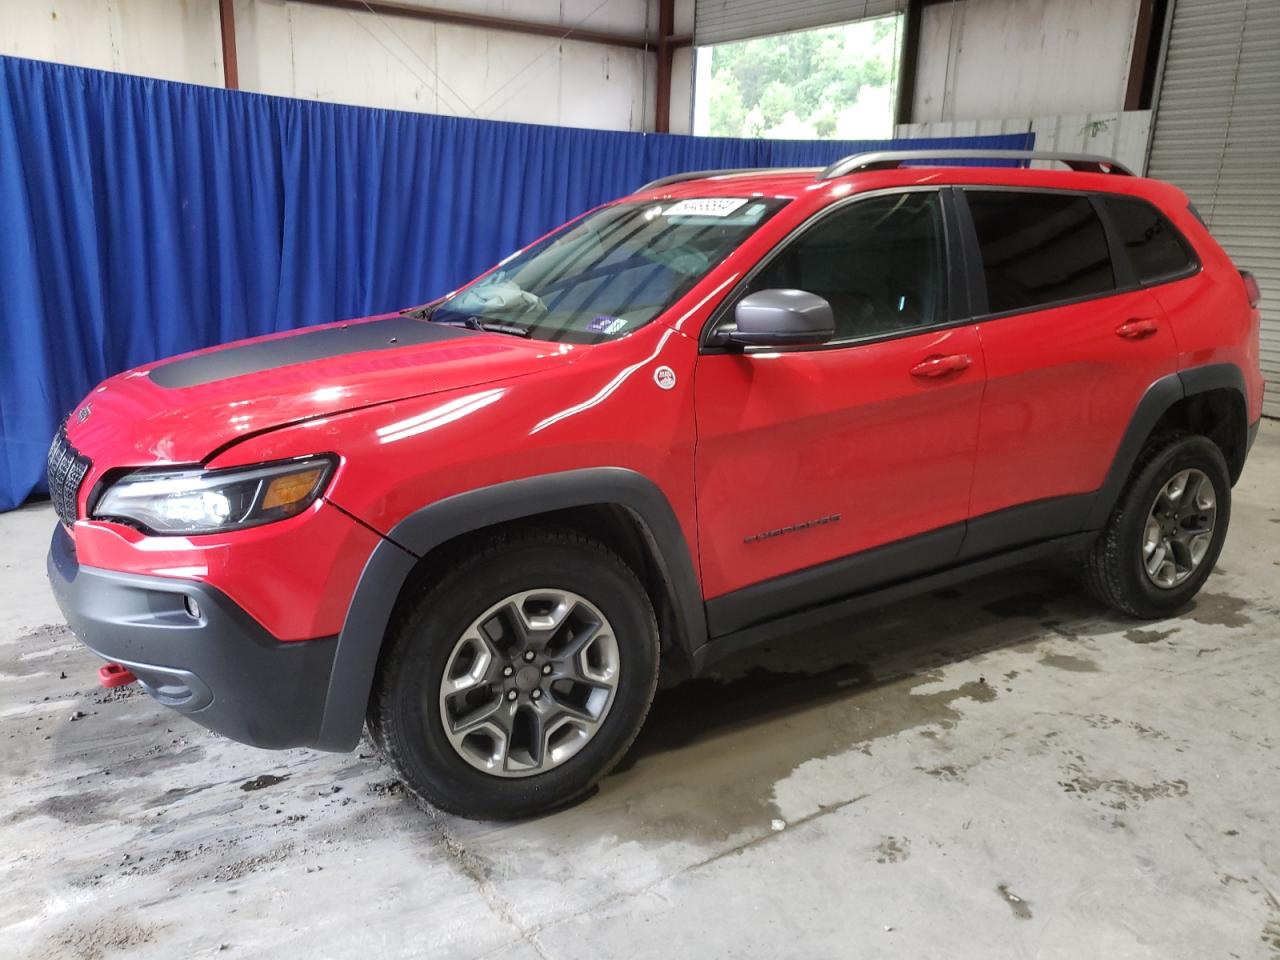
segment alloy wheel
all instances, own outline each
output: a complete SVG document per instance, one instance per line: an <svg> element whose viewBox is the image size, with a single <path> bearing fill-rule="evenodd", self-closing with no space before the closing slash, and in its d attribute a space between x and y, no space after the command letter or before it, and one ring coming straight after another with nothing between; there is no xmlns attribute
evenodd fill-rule
<svg viewBox="0 0 1280 960"><path fill-rule="evenodd" d="M520 777L543 773L569 760L595 736L613 704L621 668L617 641L607 618L593 603L574 593L554 587L518 592L493 605L473 621L456 642L445 665L439 691L439 708L444 731L455 751L474 768L499 777Z"/></svg>
<svg viewBox="0 0 1280 960"><path fill-rule="evenodd" d="M1159 588L1170 589L1181 584L1199 568L1212 543L1217 511L1216 491L1205 472L1192 468L1179 471L1160 488L1151 507L1144 530L1143 545L1143 565L1148 579Z"/></svg>

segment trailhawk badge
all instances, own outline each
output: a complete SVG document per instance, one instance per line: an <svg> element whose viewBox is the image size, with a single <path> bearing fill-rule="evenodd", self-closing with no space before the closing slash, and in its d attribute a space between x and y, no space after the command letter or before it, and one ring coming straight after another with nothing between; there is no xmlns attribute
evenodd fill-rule
<svg viewBox="0 0 1280 960"><path fill-rule="evenodd" d="M664 365L656 368L653 375L654 380L658 387L664 390L672 390L676 384L676 373L668 366Z"/></svg>

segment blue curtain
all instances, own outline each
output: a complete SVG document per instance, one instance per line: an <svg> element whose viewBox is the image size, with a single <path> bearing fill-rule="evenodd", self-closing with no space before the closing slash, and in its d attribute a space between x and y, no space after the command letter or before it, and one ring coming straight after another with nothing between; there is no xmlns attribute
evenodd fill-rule
<svg viewBox="0 0 1280 960"><path fill-rule="evenodd" d="M0 56L0 511L43 489L44 455L59 420L96 382L118 371L168 355L228 340L413 305L446 291L566 219L658 176L689 169L822 165L851 152L905 145L906 141L796 142L623 133L473 120L325 104L180 84ZM1031 134L909 142L913 145L1029 148Z"/></svg>

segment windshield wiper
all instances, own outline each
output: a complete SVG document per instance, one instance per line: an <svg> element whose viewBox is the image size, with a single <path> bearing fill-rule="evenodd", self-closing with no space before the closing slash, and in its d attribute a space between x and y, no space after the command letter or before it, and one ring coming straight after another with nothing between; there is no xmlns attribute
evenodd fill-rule
<svg viewBox="0 0 1280 960"><path fill-rule="evenodd" d="M494 321L483 320L476 317L468 317L466 325L472 329L518 336L528 338L531 333L531 328L523 325Z"/></svg>
<svg viewBox="0 0 1280 960"><path fill-rule="evenodd" d="M528 338L531 334L531 328L522 325L498 321L487 320L474 316L468 316L455 319L445 319L433 321L445 325L459 326L478 331L500 333ZM430 319L430 313L426 318Z"/></svg>
<svg viewBox="0 0 1280 960"><path fill-rule="evenodd" d="M420 306L406 309L400 311L400 316L418 320L429 320L436 310L439 304L428 304Z"/></svg>

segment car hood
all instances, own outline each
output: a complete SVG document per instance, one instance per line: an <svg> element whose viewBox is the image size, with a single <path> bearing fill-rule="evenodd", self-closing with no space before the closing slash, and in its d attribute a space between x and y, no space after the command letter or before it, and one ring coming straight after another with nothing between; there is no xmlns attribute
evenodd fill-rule
<svg viewBox="0 0 1280 960"><path fill-rule="evenodd" d="M321 326L229 344L151 364L114 376L95 389L67 420L68 439L85 455L121 466L199 462L239 439L300 421L378 404L521 376L570 362L583 348L431 323L395 314Z"/></svg>

